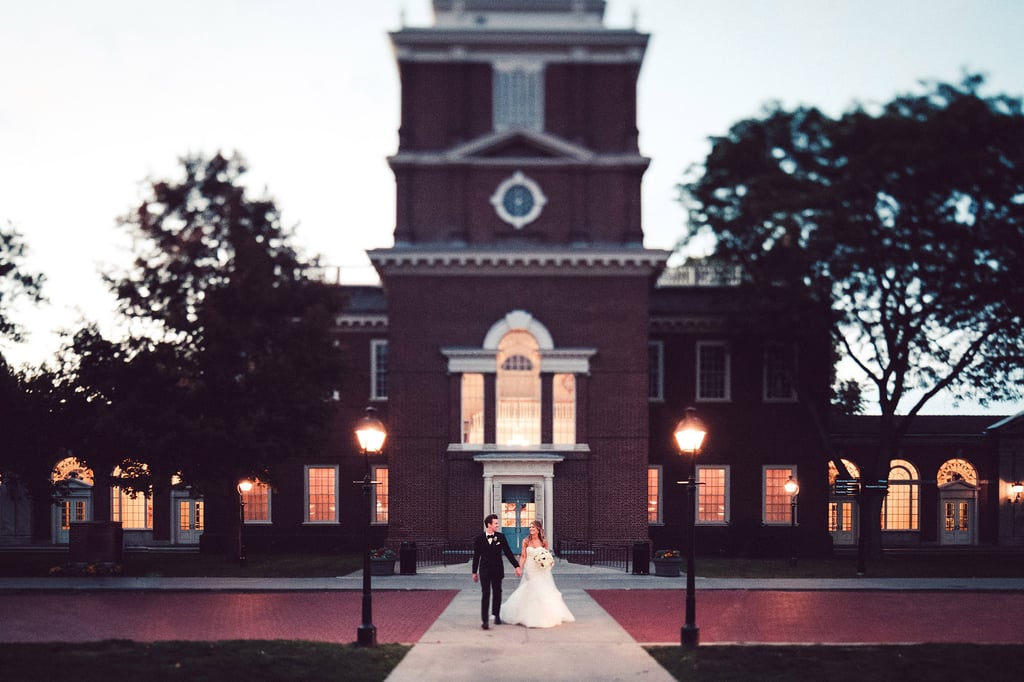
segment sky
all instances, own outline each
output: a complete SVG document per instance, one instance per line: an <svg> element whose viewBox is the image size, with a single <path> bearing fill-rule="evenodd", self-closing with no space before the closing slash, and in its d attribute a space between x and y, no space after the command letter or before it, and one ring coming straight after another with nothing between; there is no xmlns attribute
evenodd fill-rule
<svg viewBox="0 0 1024 682"><path fill-rule="evenodd" d="M14 364L43 362L57 351L57 329L77 327L82 319L106 324L114 304L98 273L130 263L130 244L116 220L141 201L145 180L179 177L182 155L238 152L249 162L248 187L273 197L305 254L342 268L343 282L375 282L365 250L393 245L394 179L385 159L397 150L400 86L388 31L432 24L431 0L47 0L40 2L0 0L0 223L13 225L30 249L26 269L46 275L46 306L17 308L13 315L31 331L28 343L1 348ZM637 91L641 152L653 160L643 182L645 246L670 250L685 233L685 213L675 197L684 172L707 155L710 137L723 134L737 121L758 116L770 100L788 107L810 104L836 116L857 103L884 103L899 94L920 91L921 80L959 81L966 71L987 74L986 94L1024 95L1024 2L1015 0L608 0L604 24L612 28L635 28L651 35Z"/></svg>

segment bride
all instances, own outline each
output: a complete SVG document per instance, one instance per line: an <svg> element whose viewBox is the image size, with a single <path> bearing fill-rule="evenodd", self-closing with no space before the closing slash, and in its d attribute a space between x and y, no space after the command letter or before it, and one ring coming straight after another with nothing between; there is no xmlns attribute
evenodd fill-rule
<svg viewBox="0 0 1024 682"><path fill-rule="evenodd" d="M535 519L530 525L529 536L523 541L519 561L523 569L520 584L501 607L501 611L504 622L511 624L518 624L534 628L544 628L553 627L564 622L574 622L575 618L566 605L553 580L551 568L553 562L543 530L541 522Z"/></svg>

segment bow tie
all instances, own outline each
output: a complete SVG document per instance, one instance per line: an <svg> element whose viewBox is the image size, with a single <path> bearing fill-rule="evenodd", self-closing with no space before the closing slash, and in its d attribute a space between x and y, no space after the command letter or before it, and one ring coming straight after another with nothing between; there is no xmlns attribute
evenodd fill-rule
<svg viewBox="0 0 1024 682"><path fill-rule="evenodd" d="M489 534L486 536L489 543L491 540L492 542L495 537L496 536L492 534Z"/></svg>

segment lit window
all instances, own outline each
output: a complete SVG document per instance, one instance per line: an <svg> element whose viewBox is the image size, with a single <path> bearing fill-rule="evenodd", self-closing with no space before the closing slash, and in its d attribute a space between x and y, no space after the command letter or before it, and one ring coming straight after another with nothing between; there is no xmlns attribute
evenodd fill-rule
<svg viewBox="0 0 1024 682"><path fill-rule="evenodd" d="M659 466L648 467L647 478L648 522L652 524L658 524L662 523L662 518L661 514L662 508L661 502L662 488L662 468Z"/></svg>
<svg viewBox="0 0 1024 682"><path fill-rule="evenodd" d="M373 480L377 481L377 484L373 486L372 513L374 523L384 524L388 523L389 481L389 469L385 466L373 467Z"/></svg>
<svg viewBox="0 0 1024 682"><path fill-rule="evenodd" d="M539 131L543 130L544 108L544 73L542 64L518 61L514 63L495 64L493 71L493 122L494 130L501 131L518 128Z"/></svg>
<svg viewBox="0 0 1024 682"><path fill-rule="evenodd" d="M797 396L793 381L796 364L794 351L790 348L779 345L771 345L764 352L764 376L763 397L766 402L790 402L795 401Z"/></svg>
<svg viewBox="0 0 1024 682"><path fill-rule="evenodd" d="M963 459L956 458L948 460L942 464L939 468L937 476L937 482L939 486L958 480L963 481L972 485L978 486L978 478L977 471L971 463Z"/></svg>
<svg viewBox="0 0 1024 682"><path fill-rule="evenodd" d="M919 494L920 484L918 472L912 464L905 460L892 460L888 480L888 490L883 502L881 524L883 530L919 530Z"/></svg>
<svg viewBox="0 0 1024 682"><path fill-rule="evenodd" d="M553 444L575 444L576 431L576 382L574 374L554 374L553 379L554 414L553 421Z"/></svg>
<svg viewBox="0 0 1024 682"><path fill-rule="evenodd" d="M698 495L697 523L707 525L723 525L728 523L730 519L728 485L729 487L729 468L725 466L711 466L697 465Z"/></svg>
<svg viewBox="0 0 1024 682"><path fill-rule="evenodd" d="M463 374L461 382L462 428L462 442L469 444L482 444L484 440L484 382L482 374Z"/></svg>
<svg viewBox="0 0 1024 682"><path fill-rule="evenodd" d="M386 400L388 396L388 344L386 340L375 339L371 341L371 400Z"/></svg>
<svg viewBox="0 0 1024 682"><path fill-rule="evenodd" d="M649 341L648 346L649 393L648 398L652 401L664 401L664 343L661 341Z"/></svg>
<svg viewBox="0 0 1024 682"><path fill-rule="evenodd" d="M271 523L271 489L265 482L255 481L249 492L242 493L241 499L244 504L244 517L246 523Z"/></svg>
<svg viewBox="0 0 1024 682"><path fill-rule="evenodd" d="M152 488L150 486L145 493L131 493L117 485L112 485L111 490L111 521L120 521L124 530L148 530L153 528ZM125 467L135 470L137 475L142 476L148 472L148 465L131 462L125 462ZM112 477L115 481L126 476L124 470L118 465L112 473Z"/></svg>
<svg viewBox="0 0 1024 682"><path fill-rule="evenodd" d="M724 342L698 342L697 347L697 399L703 401L717 401L724 402L730 400L729 384L730 380L730 358L727 346Z"/></svg>
<svg viewBox="0 0 1024 682"><path fill-rule="evenodd" d="M328 467L306 466L306 491L307 510L305 522L310 523L338 523L337 499L338 495L338 472L337 467Z"/></svg>
<svg viewBox="0 0 1024 682"><path fill-rule="evenodd" d="M497 380L497 443L501 445L527 445L540 443L541 400L538 345L532 335L525 331L515 330L506 334L499 345Z"/></svg>
<svg viewBox="0 0 1024 682"><path fill-rule="evenodd" d="M763 470L763 498L764 502L763 513L763 522L768 525L775 524L792 524L792 496L784 489L791 476L795 481L797 477L795 467L778 467L766 466Z"/></svg>

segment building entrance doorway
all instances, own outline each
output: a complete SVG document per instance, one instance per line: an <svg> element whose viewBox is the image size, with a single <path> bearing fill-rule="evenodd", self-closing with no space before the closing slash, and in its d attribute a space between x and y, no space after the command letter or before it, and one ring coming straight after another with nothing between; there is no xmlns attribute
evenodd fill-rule
<svg viewBox="0 0 1024 682"><path fill-rule="evenodd" d="M195 499L174 495L174 502L175 516L174 523L176 544L190 545L199 543L199 537L202 533L204 528L204 504L202 499Z"/></svg>
<svg viewBox="0 0 1024 682"><path fill-rule="evenodd" d="M529 536L529 526L536 517L536 506L533 486L525 485L503 485L500 519L501 525L501 532L504 533L514 551L518 551L524 539Z"/></svg>
<svg viewBox="0 0 1024 682"><path fill-rule="evenodd" d="M960 479L956 479L939 487L940 507L940 529L939 540L941 545L977 545L976 511L977 507L977 487Z"/></svg>
<svg viewBox="0 0 1024 682"><path fill-rule="evenodd" d="M857 524L855 516L857 509L856 503L851 500L834 500L829 503L829 530L835 546L852 546L857 544Z"/></svg>

